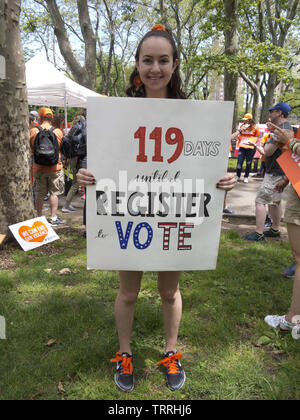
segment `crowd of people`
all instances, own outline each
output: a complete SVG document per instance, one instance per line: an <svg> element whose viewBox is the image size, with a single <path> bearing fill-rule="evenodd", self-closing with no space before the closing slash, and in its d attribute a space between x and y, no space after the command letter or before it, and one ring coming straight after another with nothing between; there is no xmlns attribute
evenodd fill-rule
<svg viewBox="0 0 300 420"><path fill-rule="evenodd" d="M284 220L287 224L288 234L294 260L293 264L284 271L283 275L294 280L292 302L287 315L269 315L265 317L265 322L270 326L275 328L279 327L283 331L288 331L295 328L300 312L300 197L291 184L284 171L277 161L285 149L290 149L295 156L300 155L300 127L294 130L288 120L291 107L286 103L280 102L269 109L269 119L267 123L268 132L264 135L260 147L257 143L259 134L256 128L251 114L246 114L242 120L242 124L239 130L232 135L232 139L239 138L239 147L244 149L238 153L237 176L237 181L240 180L242 164L246 156L247 162L245 178L247 184L253 157L256 150L263 156L263 166L263 180L257 194L255 202L256 226L256 231L243 237L247 241L261 242L268 238L279 238L282 213L282 202L284 189L289 185ZM268 215L271 222L269 226ZM269 229L265 230L268 225Z"/></svg>
<svg viewBox="0 0 300 420"><path fill-rule="evenodd" d="M237 168L237 181L241 180L243 163L246 159L246 170L243 182L247 184L254 155L257 149L264 157L264 179L256 199L256 231L244 239L250 241L262 241L267 237L280 237L280 230L282 191L289 183L277 161L284 147L289 147L294 154L300 155L299 141L294 139L294 133L288 121L290 107L284 103L279 103L270 109L269 132L263 146L257 146L259 132L251 114L246 114L238 131L232 135L232 139L238 139L239 152ZM172 33L161 25L156 25L142 38L136 53L136 65L130 77L130 85L126 93L128 97L187 99L180 79L178 52ZM62 153L68 154L68 141L72 136L72 127L69 134L64 133L63 121L54 119L53 112L48 108L42 108L39 113L38 127L34 115L30 116L31 125L30 140L33 159L33 172L36 207L38 216L42 215L44 195L50 192L51 224L58 225L63 223L57 215L58 203L58 196L64 192L64 183ZM131 343L135 304L139 294L143 273L136 271L119 271L120 286L115 305L115 318L119 341L119 348L111 362L116 363L115 383L122 391L131 391L134 387L133 357ZM162 359L158 364L165 366L167 384L171 390L180 390L185 382L186 374L181 364L182 355L177 348L178 332L182 314L182 303L180 289L181 272L158 272L158 289L161 297L165 334L165 346ZM300 314L300 198L294 189L290 187L285 217L295 262L294 289L292 303L287 315L267 316L265 321L273 327L289 330L295 326L293 316ZM70 190L62 211L75 211L71 203L79 184L86 188L96 183L95 177L87 168L86 155L82 152L81 156L69 154L69 161L74 177L74 184ZM59 152L48 164L39 159L42 154L37 145L46 137L41 134L46 130L50 146L53 133L57 141ZM234 174L226 174L215 187L229 192L235 186L236 180ZM264 232L266 217L266 206L269 206L269 214L272 221L272 227ZM81 115L78 121L74 121L73 127L85 118Z"/></svg>
<svg viewBox="0 0 300 420"><path fill-rule="evenodd" d="M65 204L61 208L62 213L71 213L77 210L71 203L73 199L79 190L79 186L76 175L81 161L85 159L86 155L86 131L85 112L76 115L71 126L65 129L65 123L64 116L54 116L53 112L50 108L42 107L39 112L35 111L31 111L29 116L30 134L31 162L31 175L34 204L37 212L37 216L42 217L44 202L49 199L51 216L48 220L51 225L56 226L66 224L58 215L58 210L59 196L67 192ZM66 192L66 182L71 177L72 178L71 185ZM74 145L82 145L80 149L75 149ZM67 176L65 175L64 168L67 168ZM81 197L85 200L85 194ZM85 225L85 213L83 219Z"/></svg>

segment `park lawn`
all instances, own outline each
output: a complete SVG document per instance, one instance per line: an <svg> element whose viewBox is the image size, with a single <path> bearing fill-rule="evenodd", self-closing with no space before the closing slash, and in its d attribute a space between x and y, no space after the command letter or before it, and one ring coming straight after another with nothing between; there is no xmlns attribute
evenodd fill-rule
<svg viewBox="0 0 300 420"><path fill-rule="evenodd" d="M61 240L27 253L15 248L0 252L0 256L12 262L9 267L0 272L0 314L6 318L7 327L6 340L0 340L0 399L19 400L149 400L225 400L258 399L300 400L300 341L293 340L290 333L283 334L269 328L263 321L265 314L284 314L291 300L292 282L282 277L281 272L291 261L290 248L287 242L274 240L261 245L244 242L236 231L228 231L222 234L217 271L183 272L181 287L184 308L177 349L183 353L182 362L188 377L182 391L173 392L166 388L163 370L155 365L161 358L164 342L163 326L155 273L145 273L141 292L136 308L134 329L132 339L136 385L132 393L123 393L116 388L113 379L115 365L109 362L119 348L114 322L113 307L118 288L117 272L86 271L86 244L79 230L59 230Z"/></svg>

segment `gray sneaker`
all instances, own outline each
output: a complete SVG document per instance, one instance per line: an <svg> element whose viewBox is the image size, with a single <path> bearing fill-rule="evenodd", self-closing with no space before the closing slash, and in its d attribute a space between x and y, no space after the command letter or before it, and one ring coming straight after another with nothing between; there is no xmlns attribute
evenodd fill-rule
<svg viewBox="0 0 300 420"><path fill-rule="evenodd" d="M266 316L264 320L269 326L273 328L277 328L279 327L281 331L286 332L287 332L293 329L296 325L295 323L290 323L287 321L286 320L285 315L281 316L277 315L268 315L270 316Z"/></svg>
<svg viewBox="0 0 300 420"><path fill-rule="evenodd" d="M179 361L182 357L182 353L170 351L163 354L163 360L157 363L157 365L162 365L166 367L166 378L167 386L173 391L178 390L182 388L185 382L186 378L185 372L182 367Z"/></svg>
<svg viewBox="0 0 300 420"><path fill-rule="evenodd" d="M56 221L55 219L54 221L51 217L48 221L52 226L57 226L64 225L66 222L62 220L57 217Z"/></svg>
<svg viewBox="0 0 300 420"><path fill-rule="evenodd" d="M62 212L65 213L69 213L77 211L78 210L71 205L65 204L62 208Z"/></svg>

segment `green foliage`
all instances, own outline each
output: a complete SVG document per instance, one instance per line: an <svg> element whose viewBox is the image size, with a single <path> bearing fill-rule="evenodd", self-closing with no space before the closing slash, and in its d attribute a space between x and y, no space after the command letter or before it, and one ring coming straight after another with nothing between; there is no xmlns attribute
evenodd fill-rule
<svg viewBox="0 0 300 420"><path fill-rule="evenodd" d="M177 41L181 59L181 70L185 89L189 97L201 99L203 87L208 87L212 98L216 87L221 83L225 68L231 73L243 72L253 83L262 82L260 92L262 101L267 91L269 77L274 74L292 92L299 76L295 69L299 63L299 5L295 19L289 20L292 2L275 0L262 1L252 0L239 0L238 8L239 53L235 55L224 55L224 32L230 29L234 22L224 17L224 0L166 0L162 3L157 0L152 2L124 0L110 0L105 3L94 0L89 2L89 10L94 31L97 27L97 71L96 90L111 95L123 96L134 61L134 54L138 40L156 23L167 24L172 30ZM26 58L31 57L38 50L45 47L50 60L61 62L57 55L58 49L53 30L53 26L44 1L23 0L22 17L22 37ZM71 43L81 65L85 62L85 50L79 25L77 2L73 0L64 1L56 0ZM112 35L114 39L114 43L110 51Z"/></svg>

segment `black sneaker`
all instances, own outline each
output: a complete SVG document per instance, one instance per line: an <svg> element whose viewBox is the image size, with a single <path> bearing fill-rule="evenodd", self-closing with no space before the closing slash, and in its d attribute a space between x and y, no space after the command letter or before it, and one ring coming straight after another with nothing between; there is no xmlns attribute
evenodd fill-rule
<svg viewBox="0 0 300 420"><path fill-rule="evenodd" d="M163 355L163 360L157 363L158 365L162 364L167 368L166 379L168 387L173 391L178 390L182 388L185 382L186 376L184 371L179 361L182 357L182 353L170 351Z"/></svg>
<svg viewBox="0 0 300 420"><path fill-rule="evenodd" d="M110 360L117 363L116 369L116 373L114 378L115 382L119 389L123 391L129 392L133 390L134 386L134 382L133 369L132 362L133 356L127 353L122 353L122 355L117 352L115 358Z"/></svg>
<svg viewBox="0 0 300 420"><path fill-rule="evenodd" d="M264 231L264 236L267 237L274 238L278 238L282 235L280 235L280 231L279 230L275 230L271 228L270 230Z"/></svg>
<svg viewBox="0 0 300 420"><path fill-rule="evenodd" d="M260 234L256 232L253 233L243 237L243 239L249 241L253 241L260 242L265 240L265 238L264 234Z"/></svg>
<svg viewBox="0 0 300 420"><path fill-rule="evenodd" d="M269 216L267 216L265 222L264 227L267 228L271 228L272 226L272 221Z"/></svg>

